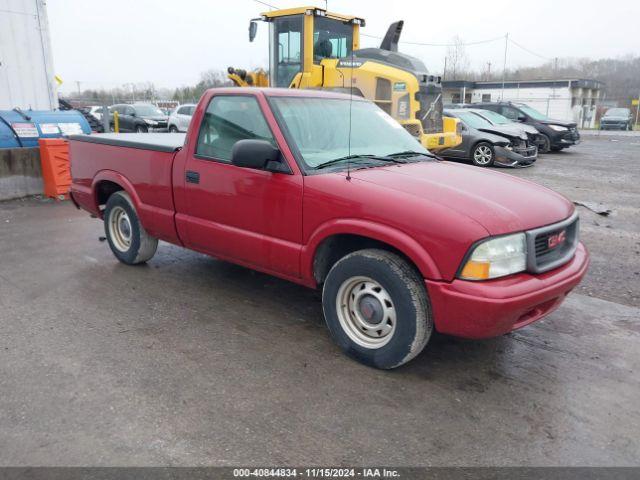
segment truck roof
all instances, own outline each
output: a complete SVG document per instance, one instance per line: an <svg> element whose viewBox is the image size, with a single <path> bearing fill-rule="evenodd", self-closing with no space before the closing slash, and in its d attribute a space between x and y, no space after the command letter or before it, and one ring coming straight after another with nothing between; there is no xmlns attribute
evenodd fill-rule
<svg viewBox="0 0 640 480"><path fill-rule="evenodd" d="M73 135L69 136L69 140L93 143L134 148L164 152L173 152L183 147L186 134L174 133L108 133L104 134L80 135Z"/></svg>
<svg viewBox="0 0 640 480"><path fill-rule="evenodd" d="M338 91L323 89L273 88L275 87L221 87L209 89L207 92L220 93L253 94L260 92L269 97L279 96L296 97L314 97L343 99L347 100L351 98L349 87L342 88ZM354 88L353 96L353 100L365 101Z"/></svg>

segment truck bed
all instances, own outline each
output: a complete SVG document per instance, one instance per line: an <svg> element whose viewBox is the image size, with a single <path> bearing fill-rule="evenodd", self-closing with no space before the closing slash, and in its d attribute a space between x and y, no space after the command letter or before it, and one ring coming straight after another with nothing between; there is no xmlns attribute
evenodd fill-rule
<svg viewBox="0 0 640 480"><path fill-rule="evenodd" d="M182 133L106 133L104 134L80 135L73 135L69 136L70 140L99 144L132 148L165 152L173 152L179 150L183 146L186 134Z"/></svg>

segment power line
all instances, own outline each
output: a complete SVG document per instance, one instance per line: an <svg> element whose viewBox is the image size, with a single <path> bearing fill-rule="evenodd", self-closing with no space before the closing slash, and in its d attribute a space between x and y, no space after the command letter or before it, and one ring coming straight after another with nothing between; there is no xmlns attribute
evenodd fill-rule
<svg viewBox="0 0 640 480"><path fill-rule="evenodd" d="M504 39L504 36L501 36L492 38L473 42L455 43L429 43L423 42L407 41L401 40L400 43L411 45L423 46L440 47L470 46L475 45L489 43ZM362 33L359 35L366 37L381 40L383 37Z"/></svg>
<svg viewBox="0 0 640 480"><path fill-rule="evenodd" d="M272 9L277 9L279 8L273 5L268 3L261 0L252 0L255 2L268 7Z"/></svg>
<svg viewBox="0 0 640 480"><path fill-rule="evenodd" d="M545 60L552 60L551 58L537 53L529 49L518 43L512 39L509 39L510 42L521 49L529 53L530 54Z"/></svg>

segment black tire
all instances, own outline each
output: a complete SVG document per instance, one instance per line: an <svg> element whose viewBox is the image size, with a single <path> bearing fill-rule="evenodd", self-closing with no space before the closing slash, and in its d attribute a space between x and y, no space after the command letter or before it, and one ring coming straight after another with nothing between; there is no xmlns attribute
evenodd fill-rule
<svg viewBox="0 0 640 480"><path fill-rule="evenodd" d="M140 222L137 214L129 195L125 192L119 191L109 197L104 212L104 225L106 238L113 253L119 261L129 265L133 265L143 263L151 259L157 250L158 240L148 234ZM121 233L117 233L121 230L120 223L116 221L116 216L122 217L122 212L126 214L129 231L129 242L123 242Z"/></svg>
<svg viewBox="0 0 640 480"><path fill-rule="evenodd" d="M397 367L411 360L422 351L430 339L433 329L433 324L430 304L423 280L417 271L403 259L394 253L377 249L366 249L351 253L340 260L332 267L325 281L322 295L323 309L326 323L333 339L346 354L366 365L381 369L389 369ZM390 301L394 320L392 329L385 344L373 347L369 347L353 339L359 333L349 333L343 322L349 322L338 310L340 304L344 311L352 307L344 305L339 298L343 298L345 286L360 279L368 279L379 285ZM364 315L361 301L358 305L360 315ZM383 314L380 318L382 322L390 322ZM351 291L347 289L347 298L352 298ZM354 290L362 290L355 286Z"/></svg>
<svg viewBox="0 0 640 480"><path fill-rule="evenodd" d="M147 127L143 125L136 125L135 130L136 133L148 133L148 127Z"/></svg>
<svg viewBox="0 0 640 480"><path fill-rule="evenodd" d="M471 160L474 165L481 167L489 167L493 165L495 160L495 151L493 145L487 142L478 142L473 148L471 152ZM487 157L488 154L491 157Z"/></svg>
<svg viewBox="0 0 640 480"><path fill-rule="evenodd" d="M539 153L549 153L551 150L551 143L550 139L547 135L543 134L541 134L541 138L542 142L540 146L539 147Z"/></svg>
<svg viewBox="0 0 640 480"><path fill-rule="evenodd" d="M174 125L171 125L169 128L169 133L179 133L179 132L178 128Z"/></svg>

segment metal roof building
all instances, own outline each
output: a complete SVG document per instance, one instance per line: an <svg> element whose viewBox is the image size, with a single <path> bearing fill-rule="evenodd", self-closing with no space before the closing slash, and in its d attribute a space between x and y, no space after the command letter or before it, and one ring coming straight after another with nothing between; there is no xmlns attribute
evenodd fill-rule
<svg viewBox="0 0 640 480"><path fill-rule="evenodd" d="M54 72L48 21L46 11L46 4L44 0L0 0L0 110L9 110L14 108L48 110L58 108L55 76Z"/></svg>

